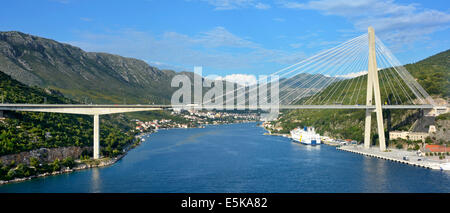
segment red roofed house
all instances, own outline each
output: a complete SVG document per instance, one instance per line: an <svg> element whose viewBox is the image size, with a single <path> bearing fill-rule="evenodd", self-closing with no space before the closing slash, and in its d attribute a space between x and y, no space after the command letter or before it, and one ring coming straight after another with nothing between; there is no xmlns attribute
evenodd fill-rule
<svg viewBox="0 0 450 213"><path fill-rule="evenodd" d="M445 146L437 145L426 145L425 148L426 151L433 152L450 152L450 148L446 148Z"/></svg>

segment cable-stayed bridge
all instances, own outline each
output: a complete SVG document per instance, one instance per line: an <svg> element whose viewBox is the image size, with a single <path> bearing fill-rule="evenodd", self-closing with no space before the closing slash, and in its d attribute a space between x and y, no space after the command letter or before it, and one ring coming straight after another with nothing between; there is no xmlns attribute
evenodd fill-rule
<svg viewBox="0 0 450 213"><path fill-rule="evenodd" d="M0 110L5 110L78 114L94 115L94 159L99 158L100 141L99 134L99 116L105 114L171 109L176 108L207 109L222 109L227 110L244 109L257 110L255 109L268 110L273 108L282 109L359 109L366 110L365 123L365 148L370 146L371 113L375 111L379 137L380 149L385 150L386 146L382 113L382 109L432 109L436 107L432 98L415 80L386 46L375 35L373 28L369 27L368 33L349 40L337 46L314 55L297 63L277 71L257 84L271 87L276 86L276 96L258 95L257 91L261 92L260 87L244 87L244 93L238 93L237 88L220 95L215 95L212 99L204 100L199 104L173 105L92 105L70 104L0 104ZM221 102L217 105L217 100L226 97L232 93L232 106L223 107ZM254 101L242 102L236 101L241 95ZM273 77L280 78L277 82L267 80Z"/></svg>

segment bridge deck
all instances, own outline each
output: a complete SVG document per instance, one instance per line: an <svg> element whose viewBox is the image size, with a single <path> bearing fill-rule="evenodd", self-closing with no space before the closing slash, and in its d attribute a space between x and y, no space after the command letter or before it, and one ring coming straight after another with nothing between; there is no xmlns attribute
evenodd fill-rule
<svg viewBox="0 0 450 213"><path fill-rule="evenodd" d="M126 109L154 109L182 108L205 109L217 109L219 106L211 105L143 105L123 105L109 104L95 105L73 104L0 104L0 110L15 110L38 109ZM375 109L374 105L370 106L364 105L259 105L257 106L253 105L249 106L247 105L243 106L237 105L232 108L235 109L268 109L276 107L280 109ZM430 109L434 107L433 105L382 105L382 109ZM231 108L223 107L225 109L229 109Z"/></svg>

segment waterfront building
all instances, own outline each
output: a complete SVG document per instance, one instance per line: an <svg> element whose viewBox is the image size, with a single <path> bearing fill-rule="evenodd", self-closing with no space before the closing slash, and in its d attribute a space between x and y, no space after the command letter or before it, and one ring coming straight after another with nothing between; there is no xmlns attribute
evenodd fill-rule
<svg viewBox="0 0 450 213"><path fill-rule="evenodd" d="M420 141L425 142L425 139L430 136L430 134L436 132L436 128L435 125L429 125L428 132L424 132L404 131L393 131L389 132L389 138L392 139L400 139L416 141Z"/></svg>
<svg viewBox="0 0 450 213"><path fill-rule="evenodd" d="M424 142L425 140L429 135L429 133L427 132L419 132L401 131L393 131L389 132L389 138L392 139L400 139L416 141L420 141Z"/></svg>

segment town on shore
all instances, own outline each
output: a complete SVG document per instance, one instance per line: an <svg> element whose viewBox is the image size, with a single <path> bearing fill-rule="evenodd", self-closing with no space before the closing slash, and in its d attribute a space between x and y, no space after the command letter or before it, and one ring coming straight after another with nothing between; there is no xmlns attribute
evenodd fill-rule
<svg viewBox="0 0 450 213"><path fill-rule="evenodd" d="M141 121L137 119L132 120L136 122L136 131L142 132L157 131L158 129L181 128L201 128L205 125L210 125L225 124L234 123L249 122L258 121L259 117L258 113L236 113L215 111L211 111L190 109L187 110L179 109L171 112L171 114L176 116L181 117L189 122L178 122L174 120L170 119L157 119L149 121Z"/></svg>

